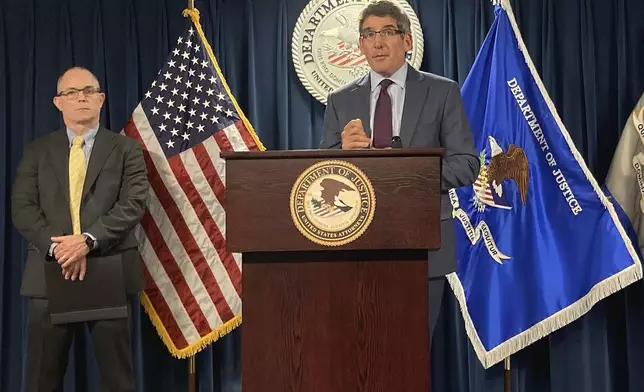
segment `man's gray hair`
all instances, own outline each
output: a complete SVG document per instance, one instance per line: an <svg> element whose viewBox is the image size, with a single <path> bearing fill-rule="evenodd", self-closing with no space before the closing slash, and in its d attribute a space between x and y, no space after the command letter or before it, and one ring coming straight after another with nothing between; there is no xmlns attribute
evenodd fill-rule
<svg viewBox="0 0 644 392"><path fill-rule="evenodd" d="M384 17L389 16L396 20L397 28L399 30L406 34L411 32L410 19L395 3L387 0L381 0L370 4L365 8L363 10L360 15L359 26L359 33L363 34L363 24L366 18L370 16Z"/></svg>

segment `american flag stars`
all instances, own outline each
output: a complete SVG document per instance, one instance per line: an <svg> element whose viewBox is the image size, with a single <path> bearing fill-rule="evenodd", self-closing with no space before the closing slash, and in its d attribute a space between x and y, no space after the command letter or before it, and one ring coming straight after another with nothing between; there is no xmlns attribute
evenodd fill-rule
<svg viewBox="0 0 644 392"><path fill-rule="evenodd" d="M187 35L179 38L171 56L152 84L150 90L146 92L141 104L155 133L167 156L172 156L203 142L206 138L241 119L224 88L216 76L206 52L194 30L190 28Z"/></svg>

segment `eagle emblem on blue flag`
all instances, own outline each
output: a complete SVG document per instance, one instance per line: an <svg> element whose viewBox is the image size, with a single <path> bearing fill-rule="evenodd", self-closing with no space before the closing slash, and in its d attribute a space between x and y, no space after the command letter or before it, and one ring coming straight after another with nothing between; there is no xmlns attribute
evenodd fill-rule
<svg viewBox="0 0 644 392"><path fill-rule="evenodd" d="M488 137L490 148L490 159L486 164L486 150L482 151L480 155L480 171L476 181L473 186L474 190L474 202L479 212L484 212L487 206L495 208L508 209L512 208L504 195L504 182L514 182L520 194L522 203L525 204L527 195L529 174L528 163L525 151L521 148L511 143L505 153L493 136Z"/></svg>
<svg viewBox="0 0 644 392"><path fill-rule="evenodd" d="M529 174L528 160L525 151L520 147L514 144L510 144L505 152L492 135L488 136L489 147L482 150L479 156L480 162L480 169L478 177L472 186L473 192L471 199L475 216L470 217L460 206L458 196L455 190L450 190L450 198L453 208L453 216L459 220L472 245L476 245L482 238L490 257L499 264L512 258L499 250L491 230L485 219L486 211L493 209L509 210L513 208L508 196L510 192L519 192L521 204L525 205L527 201Z"/></svg>

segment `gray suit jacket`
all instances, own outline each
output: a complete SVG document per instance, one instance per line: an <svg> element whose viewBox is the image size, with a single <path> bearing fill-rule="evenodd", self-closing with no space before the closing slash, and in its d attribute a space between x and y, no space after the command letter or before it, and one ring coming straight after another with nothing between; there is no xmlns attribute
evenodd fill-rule
<svg viewBox="0 0 644 392"><path fill-rule="evenodd" d="M409 66L407 74L404 105L400 133L403 148L424 148L441 147L445 148L442 171L441 192L442 248L436 252L430 252L430 276L441 276L454 271L456 264L454 230L451 217L452 209L447 192L449 189L472 184L479 173L479 164L467 118L462 101L458 84L448 79L425 72L420 72ZM319 147L324 149L341 148L341 133L345 125L353 119L360 118L367 136L371 136L369 103L370 97L370 78L368 74L329 94L324 119L324 135Z"/></svg>
<svg viewBox="0 0 644 392"><path fill-rule="evenodd" d="M88 257L88 269L92 268L92 258L109 257L122 262L127 294L134 294L142 288L142 278L138 245L132 230L141 219L145 211L149 185L141 147L135 140L109 131L101 127L97 133L88 165L81 203L81 230L97 237L98 249L91 251ZM68 179L69 141L65 130L63 129L36 140L27 147L20 162L12 192L12 215L14 226L28 240L27 260L21 287L21 295L47 298L44 264L51 244L50 237L73 233L69 207L69 184Z"/></svg>

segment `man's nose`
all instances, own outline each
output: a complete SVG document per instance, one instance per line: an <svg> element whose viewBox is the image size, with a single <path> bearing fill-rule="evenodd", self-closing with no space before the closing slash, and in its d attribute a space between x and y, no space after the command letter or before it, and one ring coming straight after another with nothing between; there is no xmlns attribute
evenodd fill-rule
<svg viewBox="0 0 644 392"><path fill-rule="evenodd" d="M376 43L377 44L381 46L383 45L384 39L380 32L379 32L375 34L374 40Z"/></svg>

